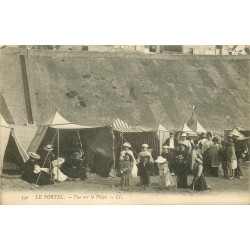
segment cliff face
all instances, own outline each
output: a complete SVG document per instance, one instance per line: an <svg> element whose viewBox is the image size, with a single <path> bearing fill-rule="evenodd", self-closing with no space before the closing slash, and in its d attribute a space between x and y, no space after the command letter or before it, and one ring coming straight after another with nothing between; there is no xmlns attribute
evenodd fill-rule
<svg viewBox="0 0 250 250"><path fill-rule="evenodd" d="M1 89L10 112L16 124L24 124L27 120L19 55L24 53L25 59L34 121L39 124L45 120L57 109L66 119L80 124L93 125L109 123L113 119L118 117L133 125L142 125L155 128L158 122L169 128L180 129L184 121L189 119L193 105L197 106L196 113L201 124L207 129L218 131L235 126L248 127L250 119L249 114L249 92L250 56L205 56L183 55L155 55L66 51L40 51L5 48L0 51L0 69Z"/></svg>

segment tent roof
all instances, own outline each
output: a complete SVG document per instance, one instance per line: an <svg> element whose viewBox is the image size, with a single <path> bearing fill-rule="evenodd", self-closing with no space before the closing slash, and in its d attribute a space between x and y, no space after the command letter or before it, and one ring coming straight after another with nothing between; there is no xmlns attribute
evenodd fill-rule
<svg viewBox="0 0 250 250"><path fill-rule="evenodd" d="M186 123L185 121L182 129L182 132L195 132L189 128Z"/></svg>
<svg viewBox="0 0 250 250"><path fill-rule="evenodd" d="M6 128L10 129L11 130L11 134L15 142L19 152L24 162L28 160L29 158L29 157L26 151L23 147L22 145L16 136L14 131L12 127L7 123L1 113L0 114L0 126Z"/></svg>
<svg viewBox="0 0 250 250"><path fill-rule="evenodd" d="M206 131L203 127L198 121L197 119L197 125L196 132L199 133L206 133Z"/></svg>
<svg viewBox="0 0 250 250"><path fill-rule="evenodd" d="M9 124L8 124L0 112L0 126L8 128L12 129L11 128Z"/></svg>
<svg viewBox="0 0 250 250"><path fill-rule="evenodd" d="M113 129L120 132L124 133L128 133L143 132L147 132L151 131L151 129L144 127L140 126L132 127L127 124L127 123L118 118L112 123L112 125Z"/></svg>
<svg viewBox="0 0 250 250"><path fill-rule="evenodd" d="M71 122L70 122L64 118L57 112L55 112L55 114L51 117L44 123L42 124L45 125L51 126L60 125L67 124L71 124Z"/></svg>
<svg viewBox="0 0 250 250"><path fill-rule="evenodd" d="M54 125L48 126L52 128L57 128L61 130L63 129L68 130L86 129L97 128L99 127L97 126L85 126L79 125L72 123L73 124L68 124Z"/></svg>
<svg viewBox="0 0 250 250"><path fill-rule="evenodd" d="M159 123L158 128L157 130L160 131L165 131L166 132L170 130L167 130L164 126Z"/></svg>
<svg viewBox="0 0 250 250"><path fill-rule="evenodd" d="M77 129L81 129L96 128L96 126L86 126L78 125L67 120L63 117L57 112L55 112L54 116L53 116L43 124L43 126L47 126L46 125L53 128L56 128L68 130L73 129L71 130Z"/></svg>

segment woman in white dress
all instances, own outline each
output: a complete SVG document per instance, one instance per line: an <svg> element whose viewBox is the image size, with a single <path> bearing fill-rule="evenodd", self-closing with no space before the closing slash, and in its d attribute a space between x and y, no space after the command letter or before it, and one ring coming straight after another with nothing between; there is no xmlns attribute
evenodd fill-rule
<svg viewBox="0 0 250 250"><path fill-rule="evenodd" d="M129 148L131 148L131 144L127 142L126 141L123 145L123 149L120 153L119 161L120 159L120 161L124 161L126 153L130 155L132 159L133 165L131 172L132 177L136 177L137 175L136 159L135 158L133 154L133 151Z"/></svg>
<svg viewBox="0 0 250 250"><path fill-rule="evenodd" d="M235 145L233 141L233 139L229 138L227 155L228 168L230 171L230 175L232 175L228 178L230 179L234 179L235 170L237 167L237 158L235 152Z"/></svg>
<svg viewBox="0 0 250 250"><path fill-rule="evenodd" d="M53 178L55 181L62 182L66 181L68 178L68 176L64 175L60 170L61 165L64 163L65 159L60 157L58 157L60 158L53 161L52 162L53 169L52 170Z"/></svg>
<svg viewBox="0 0 250 250"><path fill-rule="evenodd" d="M166 187L176 186L174 185L176 185L174 181L172 176L171 176L167 161L166 159L161 156L157 156L159 157L154 161L156 162L159 169L160 184L161 188L162 189Z"/></svg>

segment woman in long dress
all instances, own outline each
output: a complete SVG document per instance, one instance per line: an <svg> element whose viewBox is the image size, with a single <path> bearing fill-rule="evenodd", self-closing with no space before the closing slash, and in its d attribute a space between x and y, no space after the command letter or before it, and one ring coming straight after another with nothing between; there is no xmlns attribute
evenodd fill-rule
<svg viewBox="0 0 250 250"><path fill-rule="evenodd" d="M177 188L188 188L187 178L188 166L188 161L189 157L187 147L185 143L180 142L179 145L179 149L176 154L176 160L177 166L176 164L177 170Z"/></svg>
<svg viewBox="0 0 250 250"><path fill-rule="evenodd" d="M235 152L235 145L232 139L230 138L229 138L227 156L228 168L230 171L230 175L232 175L228 178L230 179L234 179L235 171L235 170L237 167L237 160Z"/></svg>
<svg viewBox="0 0 250 250"><path fill-rule="evenodd" d="M131 155L127 153L125 154L125 158L124 160L120 162L121 182L120 181L121 186L121 190L123 190L123 187L127 187L127 191L128 190L131 184L131 171L133 167L133 159Z"/></svg>
<svg viewBox="0 0 250 250"><path fill-rule="evenodd" d="M213 144L212 137L212 133L213 132L209 131L207 133L207 139L204 143L202 147L204 167L204 171L203 169L205 175L210 175L211 169L211 159L210 148Z"/></svg>
<svg viewBox="0 0 250 250"><path fill-rule="evenodd" d="M127 142L126 141L123 145L123 149L120 153L120 155L119 160L122 161L125 159L125 155L127 152L130 156L131 155L133 162L133 166L131 172L132 176L135 177L137 176L137 173L136 160L133 154L133 151L129 148L131 148L131 144Z"/></svg>
<svg viewBox="0 0 250 250"><path fill-rule="evenodd" d="M205 178L203 172L203 165L202 156L199 156L199 154L195 160L195 163L193 167L193 176L194 176L192 184L190 186L191 189L198 191L203 191L208 189Z"/></svg>
<svg viewBox="0 0 250 250"><path fill-rule="evenodd" d="M170 171L169 169L167 160L161 156L158 156L158 157L155 161L157 164L159 171L160 183L161 189L173 186L175 186L175 183L172 176L171 177Z"/></svg>

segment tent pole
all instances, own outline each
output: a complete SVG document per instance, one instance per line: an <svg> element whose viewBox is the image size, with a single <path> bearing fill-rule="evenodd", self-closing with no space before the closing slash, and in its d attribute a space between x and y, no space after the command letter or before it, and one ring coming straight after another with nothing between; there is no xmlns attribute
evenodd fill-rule
<svg viewBox="0 0 250 250"><path fill-rule="evenodd" d="M159 137L158 135L159 141L159 156L161 154L161 150L162 146L161 143L162 145L163 141L161 141L161 132L163 132L159 130L158 133L159 131ZM163 134L162 138L164 138L164 131Z"/></svg>
<svg viewBox="0 0 250 250"><path fill-rule="evenodd" d="M122 152L123 142L123 132L121 132L121 150Z"/></svg>
<svg viewBox="0 0 250 250"><path fill-rule="evenodd" d="M113 154L114 168L114 177L116 177L116 172L115 163L116 165L115 158L115 145L114 138L115 140L114 135L114 130L112 125L112 137L113 141L112 139L113 146L112 144Z"/></svg>
<svg viewBox="0 0 250 250"><path fill-rule="evenodd" d="M59 145L60 138L59 135L59 126L57 127L58 139L58 148L57 152L58 150L57 155L57 167L58 165L57 172L57 182L59 179L59 152L60 154Z"/></svg>

